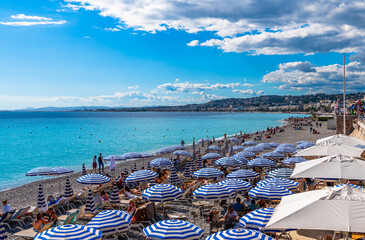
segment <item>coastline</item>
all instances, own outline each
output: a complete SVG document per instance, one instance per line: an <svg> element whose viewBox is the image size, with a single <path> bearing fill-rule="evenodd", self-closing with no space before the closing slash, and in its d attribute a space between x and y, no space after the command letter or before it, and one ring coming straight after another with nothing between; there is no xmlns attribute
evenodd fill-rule
<svg viewBox="0 0 365 240"><path fill-rule="evenodd" d="M48 178L41 181L36 181L20 186L1 191L0 194L0 199L8 199L10 204L14 208L18 208L28 206L35 206L36 204L38 188L39 183L41 182L45 196L51 195L58 196L59 194L64 192L64 187L67 176L70 180L71 186L74 192L78 192L82 190L83 185L77 183L76 179L82 176L82 172L76 172L66 176L62 176L53 178ZM305 130L300 130L293 134L295 130L290 127L291 123L283 120L283 124L279 125L286 130L285 131L274 135L269 139L263 138L261 142L272 142L274 141L280 143L289 142L293 142L301 140L314 141L317 139L335 134L335 131L331 130L327 130L325 126L322 126L319 130L322 134L314 135L309 133L309 127L304 127ZM116 170L111 173L111 176L115 177L124 171L124 167L130 173L135 161L139 170L142 166L147 167L147 162L152 160L157 157L163 157L170 158L172 154L161 154L156 156L147 158L131 160L116 163ZM88 173L91 173L91 159L90 162L85 164ZM201 144L197 144L196 150L200 149L201 153L206 149L201 147ZM192 144L186 145L186 151L192 151ZM105 173L109 173L109 166L105 165ZM249 136L254 137L259 134L251 133ZM234 134L226 136L234 136Z"/></svg>

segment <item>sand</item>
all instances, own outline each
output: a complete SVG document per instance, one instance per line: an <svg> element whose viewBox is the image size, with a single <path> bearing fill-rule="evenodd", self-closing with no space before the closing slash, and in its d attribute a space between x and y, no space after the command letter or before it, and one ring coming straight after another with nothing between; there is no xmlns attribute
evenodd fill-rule
<svg viewBox="0 0 365 240"><path fill-rule="evenodd" d="M320 133L315 135L310 133L309 127L303 127L304 130L294 130L293 126L287 125L284 127L285 131L283 132L277 133L269 139L263 138L261 142L275 142L282 143L286 142L294 144L297 141L303 140L315 142L317 139L329 136L335 134L335 131L326 129L326 124L322 123L322 127L316 128ZM37 181L18 187L0 192L0 199L8 199L9 204L14 208L19 208L27 206L36 206L36 201L39 181ZM57 196L64 191L64 187L66 176L53 178L42 180L42 182L45 198L49 195ZM194 212L197 213L198 209L190 206L180 206L174 205L171 210L171 212L183 212L187 214L189 221L201 227L208 232L209 226L206 219L199 216L193 218ZM147 162L157 157L165 157L170 158L172 154L164 154L149 158L118 163L115 171L109 174L115 176L120 173L123 172L126 167L129 173L133 167L133 162L137 162L137 167L139 170L142 166L147 167ZM76 179L83 175L79 172L67 176L70 180L74 192L80 192L83 185L77 183ZM313 239L313 235L301 232L296 232L292 239ZM132 230L130 234L135 239L143 239L142 233ZM92 159L90 162L86 163L86 167L91 167ZM105 166L106 173L109 173L109 167ZM186 150L191 150L192 146L188 146ZM201 152L204 152L205 148L201 148ZM87 172L90 173L92 169L88 169ZM258 134L251 134L254 137ZM201 147L200 143L197 147ZM305 238L306 235L310 238Z"/></svg>

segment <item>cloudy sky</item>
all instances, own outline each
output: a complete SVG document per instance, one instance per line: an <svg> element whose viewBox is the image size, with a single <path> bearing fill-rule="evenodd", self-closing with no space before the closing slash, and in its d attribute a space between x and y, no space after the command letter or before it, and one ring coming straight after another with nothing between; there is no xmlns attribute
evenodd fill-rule
<svg viewBox="0 0 365 240"><path fill-rule="evenodd" d="M289 94L298 95L317 92L336 93L341 91L343 53L346 53L348 88L350 92L365 91L365 1L262 0L258 1L246 0L133 0L1 0L0 8L0 109L11 109L48 106L132 106L169 105L204 102L229 97L248 97L269 94Z"/></svg>

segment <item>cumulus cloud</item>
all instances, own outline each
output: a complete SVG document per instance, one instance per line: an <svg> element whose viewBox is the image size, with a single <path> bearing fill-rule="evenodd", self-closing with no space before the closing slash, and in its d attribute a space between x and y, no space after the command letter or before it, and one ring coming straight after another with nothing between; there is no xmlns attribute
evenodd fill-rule
<svg viewBox="0 0 365 240"><path fill-rule="evenodd" d="M14 19L19 20L23 20L21 21L14 21L0 22L1 25L14 26L26 26L45 25L61 25L67 23L67 21L63 20L55 21L51 18L44 17L38 16L30 16L23 14L18 14L16 15L11 15L11 18Z"/></svg>
<svg viewBox="0 0 365 240"><path fill-rule="evenodd" d="M249 95L256 96L264 94L264 91L262 90L255 91L252 89L241 90L239 89L234 89L236 90L232 90L232 92L241 94L242 95Z"/></svg>
<svg viewBox="0 0 365 240"><path fill-rule="evenodd" d="M278 88L288 90L303 91L309 93L323 92L330 93L336 93L342 90L343 74L343 65L337 64L322 66L315 66L308 62L290 62L288 63L280 64L279 69L267 74L263 77L262 82L267 83L275 83L279 84ZM347 73L346 71L347 87L348 91L365 91L365 67L357 61L353 61L346 65Z"/></svg>
<svg viewBox="0 0 365 240"><path fill-rule="evenodd" d="M201 91L212 90L227 89L231 89L237 87L241 85L240 83L229 83L225 84L219 83L214 84L206 83L191 83L186 81L186 82L167 83L157 86L158 89L162 89L163 90L173 92L192 92Z"/></svg>
<svg viewBox="0 0 365 240"><path fill-rule="evenodd" d="M136 30L154 33L171 29L193 33L197 33L202 31L214 33L214 37L205 41L195 40L189 42L187 46L205 46L219 48L226 52L242 52L258 55L290 54L303 53L307 54L333 52L357 52L364 50L365 28L365 2L361 0L341 1L343 0L323 1L310 0L306 1L296 0L291 1L283 0L272 1L230 0L223 1L215 0L203 0L199 1L191 0L162 0L158 1L142 0L131 1L127 0L66 0L66 7L75 10L81 9L98 11L101 16L114 18L122 25Z"/></svg>

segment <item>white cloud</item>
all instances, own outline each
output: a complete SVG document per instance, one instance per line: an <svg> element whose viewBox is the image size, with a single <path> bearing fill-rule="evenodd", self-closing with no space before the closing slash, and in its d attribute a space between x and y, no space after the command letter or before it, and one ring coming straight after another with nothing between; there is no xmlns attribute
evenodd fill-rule
<svg viewBox="0 0 365 240"><path fill-rule="evenodd" d="M237 87L241 85L240 83L230 83L224 84L218 83L214 84L204 83L191 83L186 81L186 82L167 83L157 86L158 89L160 89L172 92L186 92L199 91L214 90L225 89L229 89Z"/></svg>
<svg viewBox="0 0 365 240"><path fill-rule="evenodd" d="M136 89L140 87L137 85L133 86L128 86L128 89Z"/></svg>
<svg viewBox="0 0 365 240"><path fill-rule="evenodd" d="M202 31L214 33L214 38L202 41L197 39L189 42L187 46L207 46L219 48L226 52L245 52L249 54L264 55L303 53L307 54L333 52L359 52L364 50L365 30L365 3L361 0L341 1L343 0L321 1L310 0L306 1L296 0L291 1L283 0L272 1L268 0L257 1L247 0L228 0L224 1L216 0L161 0L157 1L145 0L66 0L66 7L76 11L81 9L98 11L101 16L115 18L120 24L138 31L144 31L152 33L174 29L191 33L197 33Z"/></svg>
<svg viewBox="0 0 365 240"><path fill-rule="evenodd" d="M29 16L22 14L18 14L16 15L12 15L11 18L13 19L22 20L24 21L16 21L0 22L1 25L14 26L26 26L45 25L61 25L67 23L67 21L63 20L55 21L51 18L36 16Z"/></svg>
<svg viewBox="0 0 365 240"><path fill-rule="evenodd" d="M15 19L30 20L46 21L50 21L52 20L51 18L36 16L28 16L24 14L19 14L15 15L12 15L11 18Z"/></svg>
<svg viewBox="0 0 365 240"><path fill-rule="evenodd" d="M251 89L244 90L240 90L236 89L236 90L231 91L234 92L241 94L245 94L252 95L254 94L254 91Z"/></svg>
<svg viewBox="0 0 365 240"><path fill-rule="evenodd" d="M307 62L290 62L288 63L280 64L279 69L269 73L264 76L261 82L268 83L275 83L279 84L278 88L288 90L303 91L307 93L314 93L318 92L335 93L341 91L343 78L343 66L339 64L336 64L324 66L315 66L311 63ZM347 90L360 92L365 90L365 67L355 60L346 65Z"/></svg>

